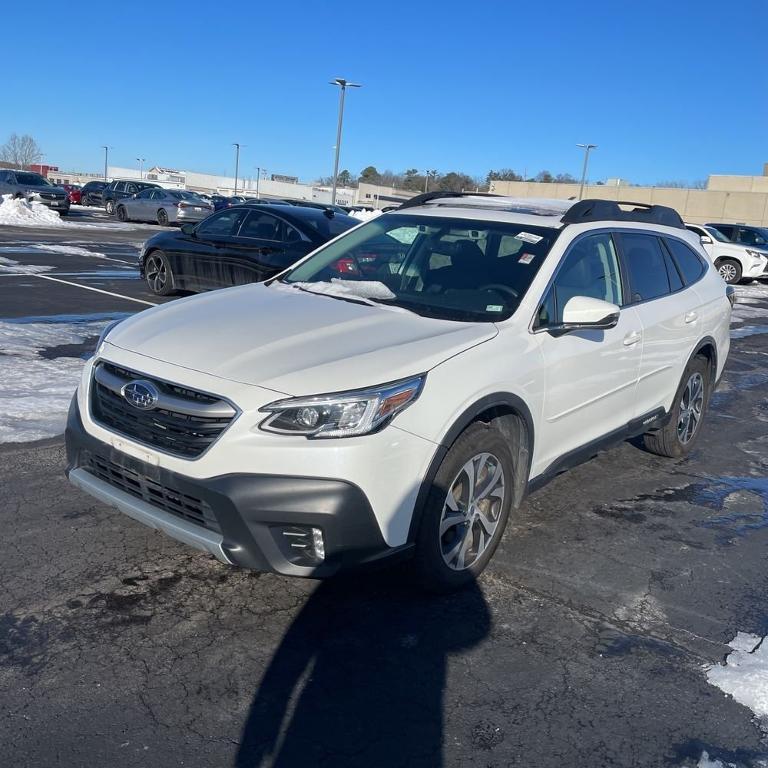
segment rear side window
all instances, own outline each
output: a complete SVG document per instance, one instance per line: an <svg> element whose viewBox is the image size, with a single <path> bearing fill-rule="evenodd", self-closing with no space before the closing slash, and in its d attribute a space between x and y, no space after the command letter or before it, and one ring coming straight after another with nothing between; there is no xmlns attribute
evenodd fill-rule
<svg viewBox="0 0 768 768"><path fill-rule="evenodd" d="M695 282L704 274L706 267L701 258L690 248L685 244L678 240L672 239L665 239L665 243L671 254L686 284L691 284Z"/></svg>
<svg viewBox="0 0 768 768"><path fill-rule="evenodd" d="M625 264L627 269L630 286L630 303L637 303L657 298L669 294L671 289L665 257L659 240L656 236L650 235L622 233L621 237Z"/></svg>

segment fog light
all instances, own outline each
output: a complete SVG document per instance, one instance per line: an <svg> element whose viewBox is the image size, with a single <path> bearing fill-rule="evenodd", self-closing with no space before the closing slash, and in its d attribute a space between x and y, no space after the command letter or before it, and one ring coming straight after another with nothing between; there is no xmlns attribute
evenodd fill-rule
<svg viewBox="0 0 768 768"><path fill-rule="evenodd" d="M318 560L324 560L325 556L325 551L323 535L321 529L312 527L312 536L314 552Z"/></svg>

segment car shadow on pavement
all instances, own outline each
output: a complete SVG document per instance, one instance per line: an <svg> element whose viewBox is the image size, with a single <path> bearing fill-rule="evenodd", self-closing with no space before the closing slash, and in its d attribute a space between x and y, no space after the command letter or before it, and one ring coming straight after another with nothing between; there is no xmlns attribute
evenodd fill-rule
<svg viewBox="0 0 768 768"><path fill-rule="evenodd" d="M490 612L478 585L474 582L460 592L445 596L426 595L399 577L394 584L391 572L323 581L304 604L284 636L263 677L244 726L234 765L238 768L265 766L374 766L420 765L438 768L443 764L443 696L449 655L477 646L490 632Z"/></svg>

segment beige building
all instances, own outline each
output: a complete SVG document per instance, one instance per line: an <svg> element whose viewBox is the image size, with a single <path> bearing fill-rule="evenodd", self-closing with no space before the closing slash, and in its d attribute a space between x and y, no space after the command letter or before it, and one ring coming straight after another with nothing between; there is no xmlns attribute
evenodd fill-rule
<svg viewBox="0 0 768 768"><path fill-rule="evenodd" d="M676 209L686 221L693 223L728 222L768 226L768 163L762 176L737 176L713 175L709 177L706 189L647 187L625 185L589 185L585 187L583 197L665 205ZM492 193L524 198L528 197L566 199L577 199L579 194L579 184L567 184L524 182L494 181L489 188Z"/></svg>

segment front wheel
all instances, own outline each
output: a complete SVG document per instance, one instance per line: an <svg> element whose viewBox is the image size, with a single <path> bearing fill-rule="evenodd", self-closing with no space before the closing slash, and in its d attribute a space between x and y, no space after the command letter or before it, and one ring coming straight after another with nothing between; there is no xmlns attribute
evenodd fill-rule
<svg viewBox="0 0 768 768"><path fill-rule="evenodd" d="M511 508L514 480L513 458L507 443L499 431L485 424L477 423L470 426L455 442L446 455L436 475L425 506L417 538L415 564L421 583L428 589L435 591L448 591L460 588L472 581L485 569L501 540Z"/></svg>
<svg viewBox="0 0 768 768"><path fill-rule="evenodd" d="M105 207L106 212L110 215L114 214L115 209L114 202L110 200L106 202Z"/></svg>
<svg viewBox="0 0 768 768"><path fill-rule="evenodd" d="M716 261L715 265L722 279L728 284L736 284L742 279L742 269L740 264L738 261L731 259L720 259Z"/></svg>
<svg viewBox="0 0 768 768"><path fill-rule="evenodd" d="M144 268L145 278L149 288L155 295L166 296L176 293L175 280L172 269L166 255L161 251L153 251L153 252L147 256Z"/></svg>
<svg viewBox="0 0 768 768"><path fill-rule="evenodd" d="M701 425L710 399L712 379L709 360L698 355L687 366L676 394L669 420L664 428L645 434L644 441L645 448L655 454L671 458L679 458L685 455L691 450L701 431Z"/></svg>

